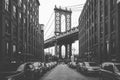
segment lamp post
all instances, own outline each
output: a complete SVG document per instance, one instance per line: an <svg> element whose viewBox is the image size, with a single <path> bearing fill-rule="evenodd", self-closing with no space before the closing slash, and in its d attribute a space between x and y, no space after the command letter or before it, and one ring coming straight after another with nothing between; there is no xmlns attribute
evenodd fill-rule
<svg viewBox="0 0 120 80"><path fill-rule="evenodd" d="M85 52L85 56L87 59L85 60L90 61L90 59L91 55L90 57L91 51L87 52Z"/></svg>
<svg viewBox="0 0 120 80"><path fill-rule="evenodd" d="M109 54L109 41L108 40L106 41L107 47L107 54Z"/></svg>
<svg viewBox="0 0 120 80"><path fill-rule="evenodd" d="M73 48L72 50L74 55L75 54L75 50L77 49Z"/></svg>
<svg viewBox="0 0 120 80"><path fill-rule="evenodd" d="M73 53L71 57L71 60L74 61L75 50L77 49L73 48L72 51Z"/></svg>
<svg viewBox="0 0 120 80"><path fill-rule="evenodd" d="M108 56L107 60L110 60L109 48L110 44L109 46L109 41L107 39L106 43L107 49L107 56Z"/></svg>

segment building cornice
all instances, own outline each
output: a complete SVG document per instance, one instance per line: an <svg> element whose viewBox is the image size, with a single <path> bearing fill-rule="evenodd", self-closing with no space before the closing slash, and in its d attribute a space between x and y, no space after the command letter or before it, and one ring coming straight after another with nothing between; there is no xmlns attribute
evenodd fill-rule
<svg viewBox="0 0 120 80"><path fill-rule="evenodd" d="M39 0L36 0L39 6L40 6L40 4Z"/></svg>

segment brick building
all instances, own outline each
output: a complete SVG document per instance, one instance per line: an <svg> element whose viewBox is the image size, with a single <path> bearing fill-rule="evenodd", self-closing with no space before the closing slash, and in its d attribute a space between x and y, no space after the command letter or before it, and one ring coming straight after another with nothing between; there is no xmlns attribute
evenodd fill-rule
<svg viewBox="0 0 120 80"><path fill-rule="evenodd" d="M44 54L43 49L43 35L40 24L39 23L39 6L40 4L38 0L0 0L0 34L0 63L5 63L18 62L22 62L31 61L31 60L35 61L37 60L42 61L42 57L40 57Z"/></svg>
<svg viewBox="0 0 120 80"><path fill-rule="evenodd" d="M99 62L108 61L112 60L112 58L117 59L118 57L116 56L119 56L120 58L120 28L119 30L120 22L119 24L120 18L120 4L118 0L87 0L84 7L82 12L79 18L79 48L80 56L83 60L90 61L95 61Z"/></svg>

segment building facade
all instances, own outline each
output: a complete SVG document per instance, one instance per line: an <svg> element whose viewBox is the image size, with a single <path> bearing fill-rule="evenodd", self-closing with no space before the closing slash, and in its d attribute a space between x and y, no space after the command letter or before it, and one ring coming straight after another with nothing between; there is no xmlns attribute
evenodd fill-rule
<svg viewBox="0 0 120 80"><path fill-rule="evenodd" d="M82 59L88 61L95 61L100 63L106 61L111 61L113 59L118 59L116 58L120 57L120 41L119 43L120 37L119 27L120 25L119 21L120 19L120 5L119 0L87 0L84 7L82 12L79 18L79 50L80 54L79 54Z"/></svg>
<svg viewBox="0 0 120 80"><path fill-rule="evenodd" d="M1 0L0 3L0 37L0 63L5 63L18 62L35 61L37 60L42 61L42 57L40 57L44 54L43 49L43 34L41 29L39 25L39 6L40 4L38 0Z"/></svg>

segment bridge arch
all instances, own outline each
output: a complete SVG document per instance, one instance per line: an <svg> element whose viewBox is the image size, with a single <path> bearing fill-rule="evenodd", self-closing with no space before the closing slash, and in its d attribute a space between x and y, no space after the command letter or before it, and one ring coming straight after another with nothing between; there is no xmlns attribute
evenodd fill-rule
<svg viewBox="0 0 120 80"><path fill-rule="evenodd" d="M65 16L63 15L61 15L61 32L65 32L66 31L66 27L65 29L66 26L65 21Z"/></svg>
<svg viewBox="0 0 120 80"><path fill-rule="evenodd" d="M61 50L61 57L64 58L65 58L65 47L66 46L62 45Z"/></svg>

